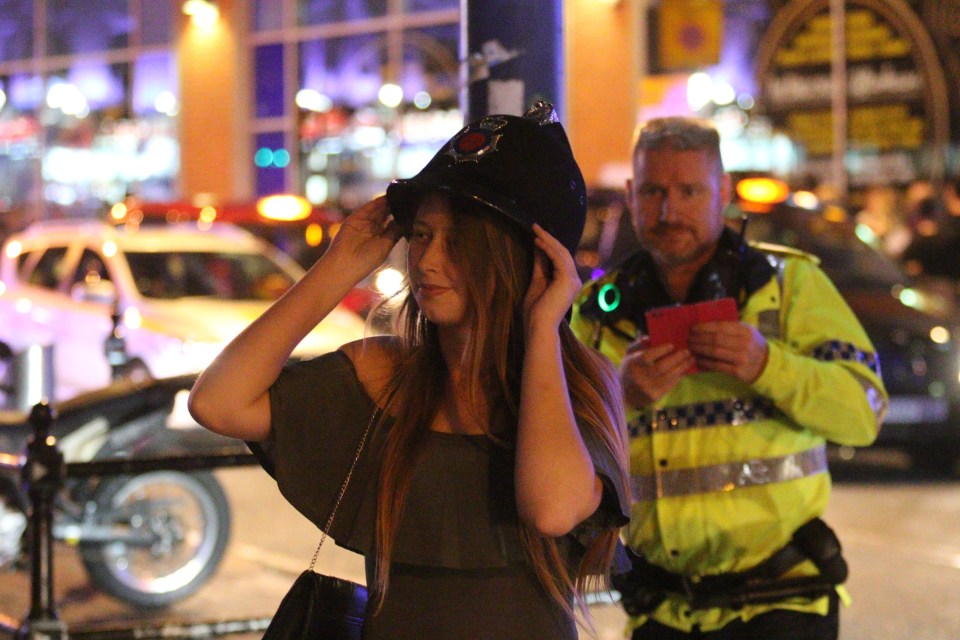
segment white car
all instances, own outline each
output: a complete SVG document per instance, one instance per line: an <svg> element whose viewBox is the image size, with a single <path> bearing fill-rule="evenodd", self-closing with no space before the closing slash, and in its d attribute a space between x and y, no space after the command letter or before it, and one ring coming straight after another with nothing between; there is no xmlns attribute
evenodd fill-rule
<svg viewBox="0 0 960 640"><path fill-rule="evenodd" d="M203 231L196 224L116 227L101 221L81 221L44 221L6 239L0 259L0 349L16 355L36 345L52 345L54 400L59 401L109 385L114 372L108 359L107 341L114 333L114 318L125 347L128 369L158 378L200 372L226 344L304 274L302 268L275 247L236 227L216 222ZM294 358L323 354L364 335L364 320L341 304L296 347Z"/></svg>

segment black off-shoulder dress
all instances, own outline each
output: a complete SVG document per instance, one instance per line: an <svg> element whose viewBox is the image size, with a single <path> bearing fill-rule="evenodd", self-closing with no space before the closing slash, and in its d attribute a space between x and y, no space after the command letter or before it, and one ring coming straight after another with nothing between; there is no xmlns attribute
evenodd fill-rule
<svg viewBox="0 0 960 640"><path fill-rule="evenodd" d="M560 640L577 638L576 624L547 597L524 556L520 541L513 485L513 450L496 445L485 436L461 435L426 431L424 452L416 464L393 551L389 590L379 613L367 612L364 640L447 640L467 638L482 640ZM309 361L288 364L270 391L272 433L269 441L249 444L288 501L319 528L324 526L363 432L377 406L359 383L351 361L343 352L334 352ZM377 483L385 429L372 432L329 531L336 544L366 556L368 583L372 577ZM579 560L580 543L599 527L625 525L629 511L626 488L620 484L615 461L600 454L600 448L586 442L605 488L599 510L572 534L561 539L561 546L572 565Z"/></svg>

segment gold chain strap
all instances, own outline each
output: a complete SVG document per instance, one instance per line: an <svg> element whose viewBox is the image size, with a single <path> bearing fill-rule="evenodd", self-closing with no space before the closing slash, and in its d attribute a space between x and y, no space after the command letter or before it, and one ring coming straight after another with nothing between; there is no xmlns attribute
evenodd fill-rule
<svg viewBox="0 0 960 640"><path fill-rule="evenodd" d="M331 528L336 513L361 455L362 450L375 420L381 410L380 405L375 405L375 408L367 425L358 446L353 460L339 491L335 503L322 532L322 536L311 561L308 569L312 571L316 563L321 548L326 539Z"/></svg>

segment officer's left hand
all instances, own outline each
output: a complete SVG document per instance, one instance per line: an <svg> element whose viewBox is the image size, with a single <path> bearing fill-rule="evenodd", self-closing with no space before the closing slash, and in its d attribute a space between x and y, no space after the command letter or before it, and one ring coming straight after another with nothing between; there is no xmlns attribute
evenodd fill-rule
<svg viewBox="0 0 960 640"><path fill-rule="evenodd" d="M693 326L689 334L688 347L696 359L697 365L701 370L725 373L733 376L747 383L753 383L762 372L767 362L768 348L766 340L754 326L738 321L717 321L698 324Z"/></svg>

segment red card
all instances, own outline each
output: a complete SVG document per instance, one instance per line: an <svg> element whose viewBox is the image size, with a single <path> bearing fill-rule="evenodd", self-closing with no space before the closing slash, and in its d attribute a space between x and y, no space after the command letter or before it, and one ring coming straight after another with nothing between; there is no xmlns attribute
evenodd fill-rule
<svg viewBox="0 0 960 640"><path fill-rule="evenodd" d="M651 347L663 344L671 344L678 350L687 349L689 333L692 326L701 322L739 320L736 304L733 298L728 297L720 299L691 304L662 307L648 311L645 315ZM687 373L696 373L698 369L695 363Z"/></svg>

